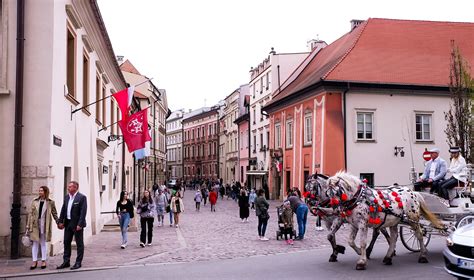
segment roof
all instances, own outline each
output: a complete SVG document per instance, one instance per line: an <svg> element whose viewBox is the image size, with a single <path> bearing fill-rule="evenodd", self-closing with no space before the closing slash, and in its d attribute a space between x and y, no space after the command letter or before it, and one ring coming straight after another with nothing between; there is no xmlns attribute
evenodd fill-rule
<svg viewBox="0 0 474 280"><path fill-rule="evenodd" d="M120 65L120 69L125 72L134 73L132 74L142 75L139 72L129 60L128 59Z"/></svg>
<svg viewBox="0 0 474 280"><path fill-rule="evenodd" d="M445 87L449 85L450 61L453 39L455 45L459 47L462 56L472 65L474 64L474 23L443 22L371 18L320 51L316 54L312 53L308 56L309 62L300 64L300 74L287 82L279 93L275 93L273 98L268 105L277 103L281 100L322 81L351 82Z"/></svg>

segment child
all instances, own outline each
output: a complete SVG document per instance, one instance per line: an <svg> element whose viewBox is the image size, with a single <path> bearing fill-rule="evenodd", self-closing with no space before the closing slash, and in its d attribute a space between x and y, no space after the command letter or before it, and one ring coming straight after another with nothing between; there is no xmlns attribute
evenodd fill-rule
<svg viewBox="0 0 474 280"><path fill-rule="evenodd" d="M256 194L254 189L252 189L250 194L249 197L249 201L251 205L251 209L254 209L255 211L255 204Z"/></svg>
<svg viewBox="0 0 474 280"><path fill-rule="evenodd" d="M286 243L289 245L293 245L293 241L291 237L291 236L293 229L293 212L291 208L290 203L289 201L285 201L283 205L282 221L284 224L284 229L282 233L285 237ZM290 237L288 240L288 235L290 235Z"/></svg>
<svg viewBox="0 0 474 280"><path fill-rule="evenodd" d="M194 200L196 204L196 211L200 212L200 206L202 199L202 195L200 190L197 190L195 194Z"/></svg>

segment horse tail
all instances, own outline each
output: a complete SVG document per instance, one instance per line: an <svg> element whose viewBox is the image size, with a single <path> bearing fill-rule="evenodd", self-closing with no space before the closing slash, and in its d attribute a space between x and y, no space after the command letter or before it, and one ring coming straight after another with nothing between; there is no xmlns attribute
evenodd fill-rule
<svg viewBox="0 0 474 280"><path fill-rule="evenodd" d="M432 223L435 228L439 229L443 229L444 227L444 226L440 220L430 211L426 205L424 199L422 200L421 201L420 206L421 214L428 220Z"/></svg>

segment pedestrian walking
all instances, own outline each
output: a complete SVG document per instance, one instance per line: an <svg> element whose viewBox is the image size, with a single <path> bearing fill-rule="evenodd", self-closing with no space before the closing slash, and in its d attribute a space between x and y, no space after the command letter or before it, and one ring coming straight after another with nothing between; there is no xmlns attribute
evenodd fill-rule
<svg viewBox="0 0 474 280"><path fill-rule="evenodd" d="M184 206L183 201L180 196L180 194L178 191L175 195L171 200L171 210L173 213L174 217L175 227L178 228L179 226L179 221L180 215L183 211L184 213Z"/></svg>
<svg viewBox="0 0 474 280"><path fill-rule="evenodd" d="M169 215L170 227L174 226L173 225L173 212L171 210L171 202L172 194L168 188L167 187L164 191L165 196L167 201L167 206L165 207L165 211L170 214Z"/></svg>
<svg viewBox="0 0 474 280"><path fill-rule="evenodd" d="M251 206L251 209L255 210L255 201L257 196L255 190L253 189L251 189L249 197L249 202Z"/></svg>
<svg viewBox="0 0 474 280"><path fill-rule="evenodd" d="M140 236L140 246L143 247L152 245L153 231L154 213L155 209L155 205L149 191L145 190L141 199L138 204L137 209L137 214L140 214L141 233Z"/></svg>
<svg viewBox="0 0 474 280"><path fill-rule="evenodd" d="M116 209L116 213L118 217L122 236L122 239L121 248L124 249L126 248L128 242L127 235L128 227L131 219L134 218L134 209L133 204L129 198L128 197L128 192L123 190L120 194L120 198L117 202Z"/></svg>
<svg viewBox="0 0 474 280"><path fill-rule="evenodd" d="M249 212L249 199L245 190L243 188L240 194L238 202L239 208L239 212L242 222L248 222Z"/></svg>
<svg viewBox="0 0 474 280"><path fill-rule="evenodd" d="M57 224L58 220L57 210L54 201L49 198L49 188L45 186L40 186L38 192L38 197L33 200L30 207L26 229L29 234L30 240L33 242L32 247L32 256L33 262L30 268L32 270L36 268L38 264L38 256L39 250L41 247L41 269L45 269L47 266L47 249L46 242L51 242L52 230L52 217Z"/></svg>
<svg viewBox="0 0 474 280"><path fill-rule="evenodd" d="M270 217L268 211L269 207L269 203L267 201L264 196L265 193L263 189L259 189L257 193L257 196L255 204L256 208L256 215L258 218L258 231L259 239L263 241L268 241L269 239L265 237L265 234L268 221Z"/></svg>
<svg viewBox="0 0 474 280"><path fill-rule="evenodd" d="M158 189L157 193L155 196L155 202L156 212L158 223L158 227L162 227L164 224L164 217L166 208L168 205L168 199L167 199L165 194L164 193L161 189Z"/></svg>
<svg viewBox="0 0 474 280"><path fill-rule="evenodd" d="M290 203L290 205L294 213L296 214L298 226L298 236L294 239L297 240L301 240L304 238L306 227L307 219L307 215L309 210L307 206L301 198L300 199L294 191L287 199Z"/></svg>
<svg viewBox="0 0 474 280"><path fill-rule="evenodd" d="M200 211L200 207L202 199L202 195L200 190L196 191L194 198L196 210L197 211L199 212Z"/></svg>
<svg viewBox="0 0 474 280"><path fill-rule="evenodd" d="M69 194L64 197L64 202L62 206L58 224L58 229L64 229L64 246L63 263L56 268L59 269L70 267L71 249L71 244L74 236L77 248L77 255L75 264L70 268L73 270L81 268L84 254L84 249L83 230L86 226L87 202L86 196L79 192L79 183L75 181L69 182L67 188Z"/></svg>
<svg viewBox="0 0 474 280"><path fill-rule="evenodd" d="M215 192L214 190L209 192L209 200L211 207L211 212L215 212L216 211L217 195L216 190Z"/></svg>
<svg viewBox="0 0 474 280"><path fill-rule="evenodd" d="M202 196L203 198L204 206L206 206L207 202L207 197L208 199L209 192L206 186L205 185L204 183L201 187Z"/></svg>

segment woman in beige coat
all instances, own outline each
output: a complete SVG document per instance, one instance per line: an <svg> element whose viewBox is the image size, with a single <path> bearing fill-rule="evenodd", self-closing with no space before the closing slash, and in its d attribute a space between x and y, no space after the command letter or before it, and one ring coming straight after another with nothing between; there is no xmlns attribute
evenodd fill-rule
<svg viewBox="0 0 474 280"><path fill-rule="evenodd" d="M178 228L179 226L179 221L180 213L184 212L184 206L183 201L181 198L180 192L179 191L175 193L171 200L170 206L174 216L175 227Z"/></svg>
<svg viewBox="0 0 474 280"><path fill-rule="evenodd" d="M52 229L52 221L51 217L53 217L56 224L58 218L57 211L53 200L49 199L49 188L45 186L41 186L39 189L39 196L32 201L29 213L27 228L30 234L30 238L33 242L32 247L32 253L33 263L30 269L35 269L37 266L39 246L41 246L42 260L41 269L46 268L47 248L45 243L51 241Z"/></svg>

